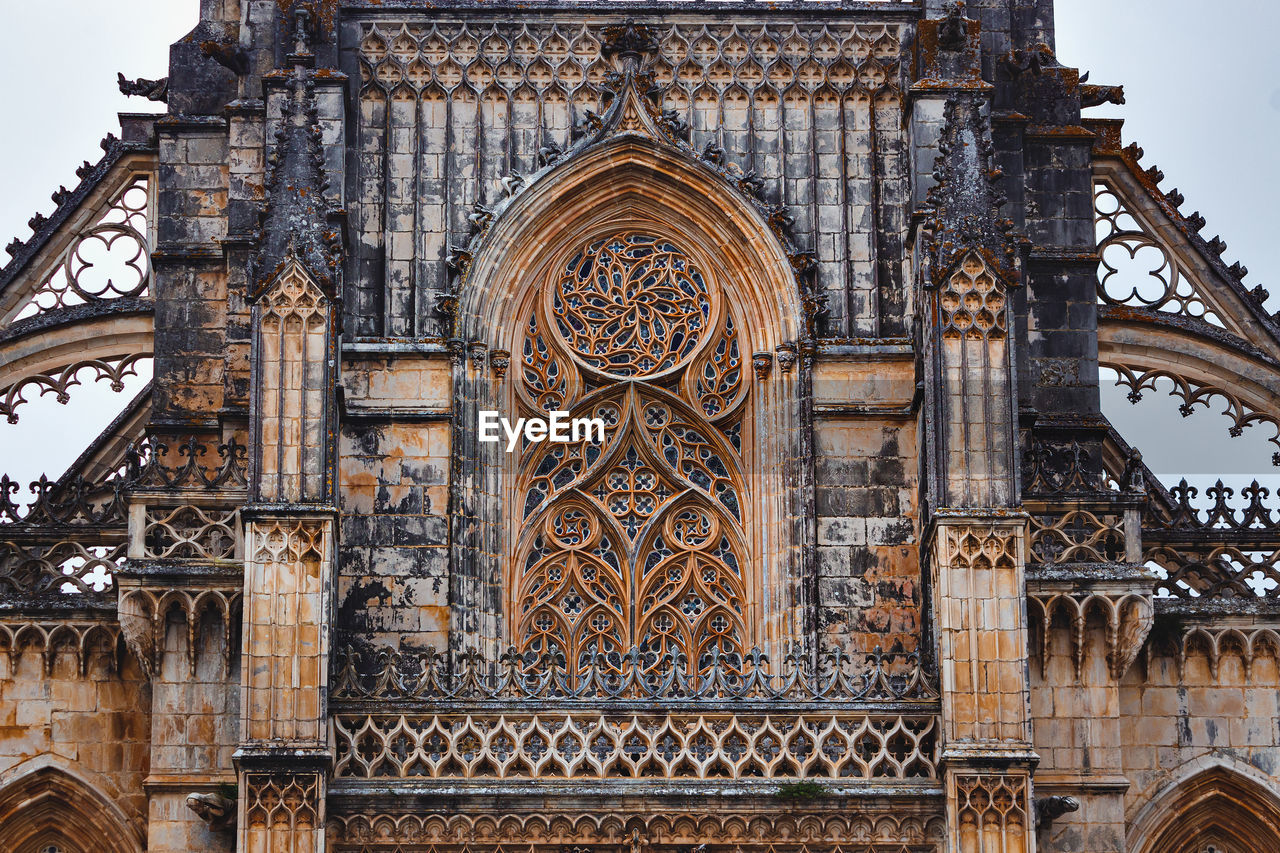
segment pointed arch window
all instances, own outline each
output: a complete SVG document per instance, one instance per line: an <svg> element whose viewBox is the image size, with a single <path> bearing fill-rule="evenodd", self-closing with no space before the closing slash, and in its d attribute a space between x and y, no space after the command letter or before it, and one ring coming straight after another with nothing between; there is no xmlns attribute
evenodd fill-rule
<svg viewBox="0 0 1280 853"><path fill-rule="evenodd" d="M513 478L509 621L513 642L528 661L550 656L571 670L613 664L635 647L648 667L672 661L703 668L720 654L732 666L756 641L750 507L746 487L751 466L751 394L745 371L743 326L729 294L676 241L647 231L631 230L605 235L575 249L534 292L522 321L523 333L510 403L522 417L560 410L605 422L604 433L568 443L532 443L521 447Z"/></svg>

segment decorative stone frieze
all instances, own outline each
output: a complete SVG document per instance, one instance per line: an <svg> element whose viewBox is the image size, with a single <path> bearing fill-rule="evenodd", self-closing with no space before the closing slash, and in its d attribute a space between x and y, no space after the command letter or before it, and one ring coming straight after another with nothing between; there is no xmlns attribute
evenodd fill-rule
<svg viewBox="0 0 1280 853"><path fill-rule="evenodd" d="M1034 583L1028 595L1029 613L1033 626L1038 623L1041 633L1039 646L1041 674L1047 673L1053 627L1057 619L1064 619L1070 632L1072 654L1077 679L1081 678L1087 646L1086 631L1088 620L1094 616L1100 617L1104 625L1105 652L1111 677L1119 682L1141 653L1154 622L1152 596L1123 591L1057 589L1052 584Z"/></svg>
<svg viewBox="0 0 1280 853"><path fill-rule="evenodd" d="M938 778L936 718L926 715L885 716L881 714L780 712L762 714L702 712L696 714L515 712L415 715L335 715L335 778L410 780L418 778L469 780L508 780L521 785L556 779L606 780L655 776L670 780L766 779L823 779L837 784L855 779L906 780Z"/></svg>
<svg viewBox="0 0 1280 853"><path fill-rule="evenodd" d="M779 837L805 845L809 850L879 851L905 849L913 853L936 851L942 842L943 825L939 817L902 810L874 811L855 814L773 809L767 814L723 810L711 812L693 810L682 815L620 812L506 813L478 816L455 814L338 814L329 819L328 840L339 853L358 850L383 851L423 848L494 850L500 845L516 843L539 850L563 850L565 845L606 846L639 852L652 846L725 846L764 851Z"/></svg>

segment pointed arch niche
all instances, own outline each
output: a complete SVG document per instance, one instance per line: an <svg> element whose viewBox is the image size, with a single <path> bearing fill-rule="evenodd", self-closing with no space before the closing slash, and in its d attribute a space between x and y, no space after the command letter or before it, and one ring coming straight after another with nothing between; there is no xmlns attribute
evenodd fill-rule
<svg viewBox="0 0 1280 853"><path fill-rule="evenodd" d="M111 800L72 774L52 766L45 766L14 779L0 790L0 850L16 853L40 853L52 847L66 853L141 853L143 845L140 833Z"/></svg>
<svg viewBox="0 0 1280 853"><path fill-rule="evenodd" d="M1225 765L1212 765L1194 772L1188 772L1159 794L1138 813L1127 834L1130 848L1134 853L1256 853L1280 853L1280 801L1268 779L1249 767L1249 775Z"/></svg>
<svg viewBox="0 0 1280 853"><path fill-rule="evenodd" d="M717 651L739 656L758 645L775 659L808 647L811 516L806 360L797 358L803 326L798 287L785 252L755 208L700 163L649 139L629 135L590 149L519 194L486 235L460 295L454 379L458 395L454 461L459 500L454 518L454 645L490 652L511 643L530 659L554 653L574 670L601 653L611 658L636 646L653 661L672 653L696 667ZM478 412L493 409L512 420L555 410L606 421L605 440L524 444L508 455L504 443L478 442Z"/></svg>

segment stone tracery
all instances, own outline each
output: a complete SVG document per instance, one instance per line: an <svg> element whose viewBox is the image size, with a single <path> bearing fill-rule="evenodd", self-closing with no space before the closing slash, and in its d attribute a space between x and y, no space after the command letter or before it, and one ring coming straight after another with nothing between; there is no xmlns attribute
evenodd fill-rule
<svg viewBox="0 0 1280 853"><path fill-rule="evenodd" d="M533 413L556 400L576 415L598 417L605 422L605 437L530 446L523 456L516 488L532 533L526 533L514 563L512 628L518 649L527 657L554 656L572 670L591 664L599 654L613 660L637 646L651 665L665 656L697 664L722 653L739 660L752 643L748 618L742 453L724 435L729 423L710 424L708 414L720 415L736 404L742 377L738 340L729 309L714 284L673 241L634 231L599 239L578 250L541 292L525 328L519 401ZM570 391L602 380L608 384L578 401L568 397Z"/></svg>

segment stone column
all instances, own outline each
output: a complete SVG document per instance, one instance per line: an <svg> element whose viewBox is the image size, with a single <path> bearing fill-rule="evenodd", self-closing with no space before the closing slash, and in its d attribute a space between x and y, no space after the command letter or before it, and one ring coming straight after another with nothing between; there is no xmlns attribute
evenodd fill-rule
<svg viewBox="0 0 1280 853"><path fill-rule="evenodd" d="M327 745L326 710L334 518L323 514L261 513L248 524L242 696L242 744L238 754L240 790L238 820L241 853L310 853L323 850L325 790L331 758Z"/></svg>
<svg viewBox="0 0 1280 853"><path fill-rule="evenodd" d="M249 275L249 298L253 306L250 499L246 520L240 747L236 754L239 781L237 849L243 853L319 853L324 850L324 804L332 762L327 735L328 669L334 591L337 514L335 489L337 416L335 387L338 364L336 297L341 291L341 260L333 193L329 191L325 139L341 140L340 98L326 91L323 104L317 104L317 55L331 54L334 40L304 9L292 13L293 51L285 58L294 68L285 85L268 96L267 118L278 115L267 190L269 202ZM317 35L315 54L309 40Z"/></svg>
<svg viewBox="0 0 1280 853"><path fill-rule="evenodd" d="M332 302L301 263L290 257L255 307L252 499L247 511L242 677L241 746L236 755L239 769L239 850L266 853L309 853L323 850L325 785L331 761L327 741L327 685L333 591L336 515L333 499L334 413L333 409L334 319Z"/></svg>
<svg viewBox="0 0 1280 853"><path fill-rule="evenodd" d="M1025 602L1026 522L976 514L939 519L934 528L931 572L940 655L949 849L966 853L1033 853L1035 847L1030 771L1035 759L1030 747L1029 698Z"/></svg>
<svg viewBox="0 0 1280 853"><path fill-rule="evenodd" d="M955 9L945 19L921 22L919 79L913 88L912 134L919 185L928 191L916 197L921 225L912 253L924 319L927 540L929 544L929 578L943 695L943 768L946 791L947 850L957 853L1035 853L1031 771L1037 759L1031 748L1025 593L1027 518L1020 508L1017 466L1017 404L1009 307L1011 291L1021 283L1022 249L1001 209L1005 202L990 136L991 84L983 79L983 41L980 25Z"/></svg>

